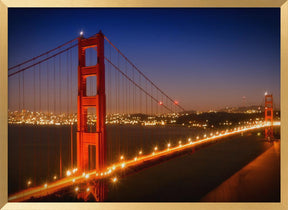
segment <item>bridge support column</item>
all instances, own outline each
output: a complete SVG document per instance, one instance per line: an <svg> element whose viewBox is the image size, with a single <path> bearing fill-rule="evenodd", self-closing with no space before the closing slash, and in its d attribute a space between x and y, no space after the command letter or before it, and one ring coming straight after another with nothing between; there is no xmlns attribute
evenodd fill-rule
<svg viewBox="0 0 288 210"><path fill-rule="evenodd" d="M95 36L86 39L82 37L79 38L78 43L78 55L79 59L78 68L78 95L77 102L78 100L77 121L77 168L80 173L93 169L100 171L104 170L106 166L106 152L107 148L106 141L106 128L105 124L106 112L105 78L104 53L104 36L101 31ZM92 107L92 108L96 108L96 132L89 132L87 124L87 110ZM86 91L86 79L91 76L96 76L97 85L96 90L96 96L87 96ZM89 48L95 48L97 51L97 64L94 66L86 66L86 55L85 50ZM91 161L91 154L89 154L89 147L95 147L96 152L94 157L92 157L95 168L91 168L92 163L89 162L89 158ZM96 193L101 193L97 197L104 199L105 189L104 191L101 186Z"/></svg>
<svg viewBox="0 0 288 210"><path fill-rule="evenodd" d="M265 123L270 124L269 126L265 128L265 139L271 141L269 140L273 140L274 136L273 135L273 98L272 94L268 95L269 94L265 94Z"/></svg>

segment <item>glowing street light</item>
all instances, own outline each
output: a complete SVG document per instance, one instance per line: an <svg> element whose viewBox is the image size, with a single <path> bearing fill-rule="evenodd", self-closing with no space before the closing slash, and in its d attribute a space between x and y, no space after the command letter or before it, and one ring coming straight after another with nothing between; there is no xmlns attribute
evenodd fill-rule
<svg viewBox="0 0 288 210"><path fill-rule="evenodd" d="M83 30L80 31L80 36L83 36L84 34Z"/></svg>

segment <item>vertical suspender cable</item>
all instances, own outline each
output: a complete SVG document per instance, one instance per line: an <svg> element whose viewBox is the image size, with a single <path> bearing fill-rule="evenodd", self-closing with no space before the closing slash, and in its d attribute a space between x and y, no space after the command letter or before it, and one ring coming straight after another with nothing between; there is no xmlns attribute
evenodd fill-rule
<svg viewBox="0 0 288 210"><path fill-rule="evenodd" d="M70 93L68 97L70 97L70 104L69 108L70 108L69 112L70 126L70 147L71 163L71 168L74 168L73 151L74 151L73 148L73 124L72 119L73 121L72 104L72 75L73 77L72 72L72 50L70 50L69 53L69 57L70 61L69 62L70 66L69 71L70 69L70 82L69 93Z"/></svg>
<svg viewBox="0 0 288 210"><path fill-rule="evenodd" d="M22 139L21 125L17 128L20 130L19 135L20 133L19 138L19 147L18 151L19 157L19 167L18 171L19 169L18 176L18 186L22 186L20 185L21 181L21 176L20 172L22 171L21 165L22 166L21 162L22 158L21 155L22 141L21 137ZM20 73L18 76L18 99L19 97L18 104L18 108L20 114L20 111L22 116L21 105L21 88L20 84L21 86ZM22 119L21 120L22 122Z"/></svg>
<svg viewBox="0 0 288 210"><path fill-rule="evenodd" d="M49 96L50 96L49 93L50 89L49 88L49 61L45 61L47 62L46 69L47 67L46 72L46 76L47 80L46 82L47 94L46 98L47 102L47 113L48 113L47 115L50 119L50 115ZM48 135L48 162L47 172L49 173L51 171L50 168L50 135ZM51 129L50 125L48 125L48 129L50 130ZM48 54L47 55L48 57Z"/></svg>
<svg viewBox="0 0 288 210"><path fill-rule="evenodd" d="M62 113L61 105L62 107L61 98L61 81L62 83L61 74L61 55L59 55L59 88L58 86L59 92L59 115L60 123L62 120L62 114L61 111ZM62 131L61 127L62 124L61 122L59 128L60 130L60 150L59 157L60 155L59 162L59 168L60 178L62 178Z"/></svg>
<svg viewBox="0 0 288 210"><path fill-rule="evenodd" d="M36 89L35 78L36 80L35 75L35 66L33 66L33 116L36 120L37 119L36 110ZM34 132L33 133L33 171L34 183L36 180L36 147L35 136L36 136ZM34 120L33 124L35 125L36 128L37 125ZM33 63L35 62L33 59Z"/></svg>

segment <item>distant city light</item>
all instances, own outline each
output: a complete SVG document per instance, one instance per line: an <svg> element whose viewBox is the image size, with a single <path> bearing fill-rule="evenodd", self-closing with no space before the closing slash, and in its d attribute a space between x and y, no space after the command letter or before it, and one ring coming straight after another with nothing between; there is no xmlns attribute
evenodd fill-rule
<svg viewBox="0 0 288 210"><path fill-rule="evenodd" d="M118 181L117 180L117 177L115 177L111 180L114 182Z"/></svg>

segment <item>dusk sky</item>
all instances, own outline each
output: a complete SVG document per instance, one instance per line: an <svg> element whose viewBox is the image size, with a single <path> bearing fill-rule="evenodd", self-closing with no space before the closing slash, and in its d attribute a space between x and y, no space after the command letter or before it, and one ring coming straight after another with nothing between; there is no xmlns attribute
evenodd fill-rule
<svg viewBox="0 0 288 210"><path fill-rule="evenodd" d="M280 105L280 9L14 9L8 8L8 46L9 66L13 66L57 46L78 36L81 29L86 37L93 35L100 30L138 67L154 82L169 95L178 100L180 104L188 110L201 110L218 109L227 106L239 106L243 105L242 97L245 96L248 104L264 105L264 96L265 90L273 94L276 107Z"/></svg>

